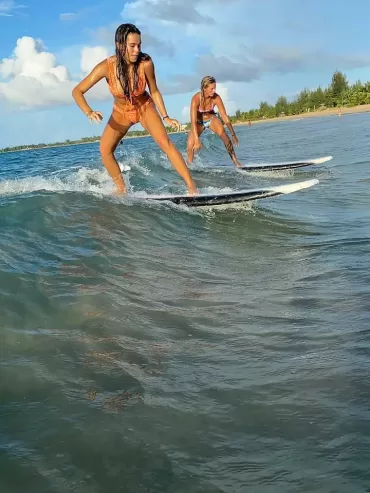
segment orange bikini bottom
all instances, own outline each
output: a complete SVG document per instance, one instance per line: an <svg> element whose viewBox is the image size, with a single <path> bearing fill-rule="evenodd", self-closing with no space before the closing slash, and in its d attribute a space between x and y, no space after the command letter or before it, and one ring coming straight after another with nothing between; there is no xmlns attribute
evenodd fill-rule
<svg viewBox="0 0 370 493"><path fill-rule="evenodd" d="M154 105L152 98L148 94L148 98L143 102L139 102L133 105L128 103L125 107L121 107L116 104L113 105L113 110L110 118L108 124L113 128L120 131L120 128L130 126L139 122L141 118L144 114L146 110L149 106Z"/></svg>

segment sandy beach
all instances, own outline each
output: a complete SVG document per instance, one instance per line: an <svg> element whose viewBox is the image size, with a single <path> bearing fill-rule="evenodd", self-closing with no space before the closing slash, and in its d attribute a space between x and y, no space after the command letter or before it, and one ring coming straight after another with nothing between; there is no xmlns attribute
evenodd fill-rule
<svg viewBox="0 0 370 493"><path fill-rule="evenodd" d="M338 108L332 108L324 110L307 112L295 115L284 116L251 121L252 125L256 124L269 122L274 121L294 120L298 120L304 118L308 118L330 116L336 115L339 116L338 112ZM341 115L357 113L370 112L370 104L365 105L360 105L352 107L344 108L340 108ZM241 125L248 125L248 122L243 121L232 124L236 126Z"/></svg>

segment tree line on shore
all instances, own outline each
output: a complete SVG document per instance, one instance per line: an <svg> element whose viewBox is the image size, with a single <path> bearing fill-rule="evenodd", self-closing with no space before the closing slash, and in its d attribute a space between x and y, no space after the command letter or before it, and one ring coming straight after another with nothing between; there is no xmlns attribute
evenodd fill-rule
<svg viewBox="0 0 370 493"><path fill-rule="evenodd" d="M280 96L274 106L265 101L261 102L259 108L244 112L237 110L235 115L231 119L233 123L285 116L294 115L315 111L322 111L326 109L350 107L361 105L370 104L370 82L363 83L359 81L351 85L349 84L346 75L339 71L335 71L332 77L331 83L325 88L319 87L313 90L305 88L290 101L284 96Z"/></svg>
<svg viewBox="0 0 370 493"><path fill-rule="evenodd" d="M331 82L327 87L323 88L319 87L313 90L305 88L290 101L284 96L280 96L274 105L270 105L267 101L262 101L258 108L245 111L237 110L234 116L229 116L232 123L239 123L283 116L296 115L313 111L321 111L334 108L351 107L361 105L370 104L370 82L363 83L360 81L350 85L345 74L339 71L335 71L332 77ZM0 152L7 152L36 149L47 147L56 147L100 141L100 136L93 136L75 140L69 140L47 144L43 143L17 146L0 149ZM145 136L149 133L144 130L136 130L128 132L127 137L133 137ZM175 132L171 128L165 127L168 133ZM185 130L190 130L190 123L186 123Z"/></svg>

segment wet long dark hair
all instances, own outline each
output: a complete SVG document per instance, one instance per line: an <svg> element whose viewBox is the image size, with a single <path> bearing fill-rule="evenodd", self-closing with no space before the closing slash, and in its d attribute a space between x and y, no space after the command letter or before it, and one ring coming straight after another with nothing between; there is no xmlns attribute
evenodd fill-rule
<svg viewBox="0 0 370 493"><path fill-rule="evenodd" d="M117 28L115 35L116 57L116 74L121 84L125 96L131 100L131 93L137 89L139 77L138 76L138 68L141 62L150 59L149 55L141 52L140 53L133 67L133 86L131 92L128 70L129 65L126 60L125 57L127 46L127 38L129 34L136 34L141 35L140 30L135 25L128 23L122 24Z"/></svg>

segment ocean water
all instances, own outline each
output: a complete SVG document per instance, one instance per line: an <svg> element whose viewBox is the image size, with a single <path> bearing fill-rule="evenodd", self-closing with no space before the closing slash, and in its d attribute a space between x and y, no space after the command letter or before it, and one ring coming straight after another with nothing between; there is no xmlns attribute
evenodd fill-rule
<svg viewBox="0 0 370 493"><path fill-rule="evenodd" d="M241 162L267 162L333 155L333 161L303 170L249 174L235 171L219 140L209 133L203 137L204 147L192 166L194 179L201 191L224 190L289 183L317 177L318 186L292 194L232 207L197 210L142 200L146 193L184 192L183 183L150 138L126 140L118 152L132 195L124 198L111 195L112 183L101 164L97 144L45 149L0 155L0 491L6 493L96 493L100 492L247 493L362 493L370 491L370 193L370 114L359 114L270 123L237 128L240 144L237 153ZM185 155L186 134L171 136ZM230 169L216 169L230 163Z"/></svg>

